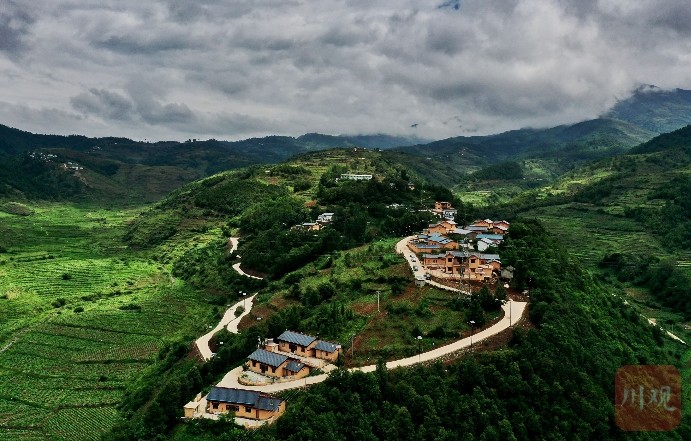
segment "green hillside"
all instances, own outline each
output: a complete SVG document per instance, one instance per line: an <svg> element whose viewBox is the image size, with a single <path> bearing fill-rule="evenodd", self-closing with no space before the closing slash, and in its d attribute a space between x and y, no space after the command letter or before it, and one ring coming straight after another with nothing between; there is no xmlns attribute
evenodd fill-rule
<svg viewBox="0 0 691 441"><path fill-rule="evenodd" d="M284 136L271 136L231 142L214 140L189 140L185 142L140 142L122 138L91 138L79 136L38 135L0 125L0 197L53 200L107 201L111 203L132 204L156 201L170 192L189 182L226 170L237 169L256 164L281 162L299 153L334 148L362 146L376 148L385 148L422 141L419 139L379 135L337 136L309 134L296 138Z"/></svg>
<svg viewBox="0 0 691 441"><path fill-rule="evenodd" d="M400 236L417 230L430 221L430 213L417 210L432 207L435 199L453 200L451 193L443 187L429 183L421 176L395 160L400 154L352 148L323 151L300 155L282 164L271 166L256 166L237 171L225 172L182 187L141 215L132 225L124 238L134 247L163 247L194 231L202 231L212 227L222 227L227 235L240 233L243 237L239 251L243 266L250 270L277 276L296 269L326 252L352 247L380 237ZM335 212L335 219L331 227L309 233L292 227L298 224L312 222L323 212ZM180 274L191 275L199 268L198 255L189 253L181 257L176 268ZM342 173L364 173L374 175L372 180L363 182L339 180Z"/></svg>
<svg viewBox="0 0 691 441"><path fill-rule="evenodd" d="M461 137L447 139L428 144L399 148L395 150L425 158L420 164L430 161L442 162L446 168L455 172L444 172L454 177L450 182L444 184L453 186L454 192L463 201L478 206L484 206L505 203L525 191L539 187L551 182L570 170L594 160L615 156L627 152L630 148L650 139L654 134L626 122L610 119L598 119L546 129L522 129L489 136ZM513 163L511 173L503 174L502 169Z"/></svg>
<svg viewBox="0 0 691 441"><path fill-rule="evenodd" d="M631 154L599 161L566 174L551 186L529 192L517 197L505 207L512 213L539 218L551 231L560 236L573 253L592 268L613 268L619 280L651 288L658 301L691 319L691 298L686 291L676 289L691 282L691 208L688 195L691 190L691 128L687 127L671 133L662 135L633 149ZM662 276L659 268L667 268Z"/></svg>
<svg viewBox="0 0 691 441"><path fill-rule="evenodd" d="M674 131L691 123L691 90L677 89L665 90L649 85L641 85L631 96L616 103L604 116L629 122L652 132L663 133Z"/></svg>

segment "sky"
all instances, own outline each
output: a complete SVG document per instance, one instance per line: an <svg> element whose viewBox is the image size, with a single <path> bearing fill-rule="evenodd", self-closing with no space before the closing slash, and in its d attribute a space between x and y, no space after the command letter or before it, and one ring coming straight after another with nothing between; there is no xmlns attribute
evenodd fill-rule
<svg viewBox="0 0 691 441"><path fill-rule="evenodd" d="M122 136L140 140L238 139L275 134L294 136L314 132L329 134L387 134L436 139L462 135L487 134L525 127L546 127L594 118L641 84L691 89L691 9L684 0L148 0L0 0L0 123L36 133Z"/></svg>

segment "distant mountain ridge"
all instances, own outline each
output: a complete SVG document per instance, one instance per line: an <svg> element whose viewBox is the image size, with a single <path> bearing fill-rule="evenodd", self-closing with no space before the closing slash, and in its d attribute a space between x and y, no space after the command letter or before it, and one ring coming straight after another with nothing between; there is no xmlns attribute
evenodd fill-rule
<svg viewBox="0 0 691 441"><path fill-rule="evenodd" d="M631 123L657 134L670 132L685 126L691 123L691 90L677 89L665 90L652 85L642 85L636 89L630 97L619 101L608 111L602 117L614 118Z"/></svg>
<svg viewBox="0 0 691 441"><path fill-rule="evenodd" d="M298 154L331 148L365 147L370 148L387 148L424 141L417 138L395 137L381 134L373 135L336 136L317 134L308 134L295 138L287 136L271 136L234 141L206 140L145 142L113 137L94 138L78 135L65 136L35 134L0 125L0 157L5 157L0 166L0 195L31 198L98 197L108 195L135 200L150 201L156 200L185 183L225 170L236 169L259 163L278 163ZM62 191L61 187L67 187L69 191ZM83 167L78 170L72 167Z"/></svg>

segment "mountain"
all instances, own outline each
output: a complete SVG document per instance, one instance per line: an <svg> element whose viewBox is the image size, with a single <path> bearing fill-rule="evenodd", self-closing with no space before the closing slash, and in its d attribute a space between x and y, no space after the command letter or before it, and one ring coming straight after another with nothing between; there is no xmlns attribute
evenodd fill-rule
<svg viewBox="0 0 691 441"><path fill-rule="evenodd" d="M394 149L441 163L456 173L446 173L455 177L453 183L466 201L481 205L506 201L525 190L543 185L579 165L598 159L618 155L639 144L652 138L654 134L629 123L617 120L603 118L545 129L521 129L488 136L456 137L425 144ZM507 165L514 171L508 175L503 175Z"/></svg>
<svg viewBox="0 0 691 441"><path fill-rule="evenodd" d="M88 200L109 198L127 202L153 201L186 183L221 171L241 168L249 165L265 163L279 163L296 154L328 148L366 146L381 148L418 141L406 138L383 135L334 136L317 134L309 134L296 138L284 136L269 136L232 142L213 140L164 141L152 143L112 137L92 138L77 136L39 135L0 125L0 155L3 159L0 169L0 196L35 199L57 199L74 198Z"/></svg>
<svg viewBox="0 0 691 441"><path fill-rule="evenodd" d="M642 85L636 89L630 97L619 101L602 116L629 122L649 131L657 133L666 133L691 124L691 90L678 89L664 90L652 85Z"/></svg>

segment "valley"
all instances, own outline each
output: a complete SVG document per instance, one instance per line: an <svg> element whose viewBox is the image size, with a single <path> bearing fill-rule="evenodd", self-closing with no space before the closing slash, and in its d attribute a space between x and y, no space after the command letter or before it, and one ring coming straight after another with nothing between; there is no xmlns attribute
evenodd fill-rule
<svg viewBox="0 0 691 441"><path fill-rule="evenodd" d="M101 150L91 151L94 139L57 137L18 142L27 133L6 132L4 168L0 211L0 440L145 440L204 441L216 438L270 440L281 436L314 439L313 427L326 427L320 437L345 439L339 418L368 422L357 429L370 434L396 420L381 439L406 439L402 427L414 438L453 439L462 432L477 438L502 430L507 439L548 439L570 430L578 438L608 438L613 429L612 379L619 366L631 364L670 364L678 367L684 380L691 378L690 324L689 185L689 127L663 135L619 121L603 119L545 130L526 130L487 137L455 138L426 145L369 148L347 144L355 141L312 134L296 138L274 137L227 144L202 141L156 146L145 155L124 139L98 140ZM181 421L184 406L200 392L205 397L215 384L239 386L224 377L242 367L261 341L281 336L287 329L340 345L341 352L329 376L315 370L300 389L286 383L272 391L286 406L284 414L271 425L248 433L228 419ZM500 310L501 290L489 256L478 268L464 269L461 251L479 253L478 240L511 271L509 300ZM491 219L508 219L512 227L501 241L496 236L509 222L481 238L463 236ZM436 205L451 208L456 222L440 234ZM685 391L682 425L666 439L685 437L691 395ZM454 291L457 274L475 279L472 296ZM67 174L39 158L79 163ZM243 147L247 159L213 159ZM191 149L171 162L160 152ZM414 239L413 258L401 238ZM439 258L460 259L441 268ZM24 162L22 152L42 152ZM425 419L414 411L427 408Z"/></svg>

